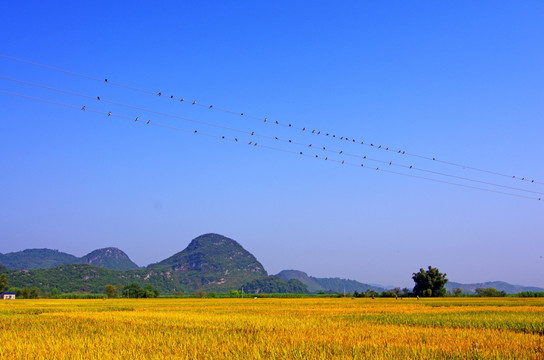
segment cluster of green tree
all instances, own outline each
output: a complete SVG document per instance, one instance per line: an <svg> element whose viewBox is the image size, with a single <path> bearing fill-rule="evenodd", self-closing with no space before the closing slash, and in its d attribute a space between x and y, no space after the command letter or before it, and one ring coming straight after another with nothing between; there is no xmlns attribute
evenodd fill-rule
<svg viewBox="0 0 544 360"><path fill-rule="evenodd" d="M481 297L503 297L507 294L503 291L498 291L497 289L493 288L478 288L475 290L477 295Z"/></svg>
<svg viewBox="0 0 544 360"><path fill-rule="evenodd" d="M528 291L524 291L526 292L521 292L517 295L520 297L544 297L544 292L538 292Z"/></svg>
<svg viewBox="0 0 544 360"><path fill-rule="evenodd" d="M267 276L267 277L256 279L246 284L239 289L239 291L243 291L247 293L252 293L256 294L261 293L309 293L307 286L300 281L301 280L293 279L287 281L277 276Z"/></svg>
<svg viewBox="0 0 544 360"><path fill-rule="evenodd" d="M122 292L122 296L126 298L157 298L160 293L151 286L147 286L141 289L138 284L134 283L123 287ZM106 287L106 292L108 297L112 297L112 295L117 293L117 289L114 286L110 285Z"/></svg>
<svg viewBox="0 0 544 360"><path fill-rule="evenodd" d="M16 298L31 299L36 299L42 297L42 293L40 288L36 287L29 288L25 287L21 289L16 287L14 288L10 288L9 290L16 293Z"/></svg>
<svg viewBox="0 0 544 360"><path fill-rule="evenodd" d="M412 278L415 282L415 286L413 289L413 293L417 296L432 297L436 297L445 296L446 292L445 285L448 281L445 274L440 273L439 269L428 266L428 270L421 268L419 272L413 274Z"/></svg>
<svg viewBox="0 0 544 360"><path fill-rule="evenodd" d="M21 288L17 287L9 287L8 291L16 293L16 298L21 299L35 299L40 298L63 299L93 299L104 298L107 296L101 293L97 294L93 294L85 292L65 293L60 293L55 288L50 291L44 291L38 287L34 287L30 288L26 287Z"/></svg>
<svg viewBox="0 0 544 360"><path fill-rule="evenodd" d="M156 289L149 285L142 288L136 283L134 283L125 286L121 285L116 286L110 284L106 285L104 289L105 293L108 298L116 298L120 296L127 298L154 298L158 297L159 293Z"/></svg>
<svg viewBox="0 0 544 360"><path fill-rule="evenodd" d="M54 299L102 299L106 298L106 294L101 294L81 293L62 293L64 294L52 295L51 298Z"/></svg>
<svg viewBox="0 0 544 360"><path fill-rule="evenodd" d="M359 292L355 291L352 295L354 297L367 297L373 298L377 297L388 298L392 298L407 297L414 296L413 292L406 288L401 289L397 287L397 288L392 289L381 292L377 292L372 290L368 290L364 292L357 293Z"/></svg>

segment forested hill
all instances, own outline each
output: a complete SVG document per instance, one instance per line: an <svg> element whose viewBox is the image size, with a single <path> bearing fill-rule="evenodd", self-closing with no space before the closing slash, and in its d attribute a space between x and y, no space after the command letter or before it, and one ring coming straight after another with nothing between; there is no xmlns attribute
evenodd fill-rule
<svg viewBox="0 0 544 360"><path fill-rule="evenodd" d="M38 269L49 268L58 266L77 262L79 258L73 255L58 251L59 250L43 249L29 249L21 251L4 254L0 254L0 264L10 269Z"/></svg>
<svg viewBox="0 0 544 360"><path fill-rule="evenodd" d="M168 272L178 279L180 283L189 288L198 288L219 290L224 289L236 289L250 281L267 276L267 272L259 261L250 253L234 240L218 234L204 234L192 240L190 244L182 251L158 263L150 265L146 268Z"/></svg>

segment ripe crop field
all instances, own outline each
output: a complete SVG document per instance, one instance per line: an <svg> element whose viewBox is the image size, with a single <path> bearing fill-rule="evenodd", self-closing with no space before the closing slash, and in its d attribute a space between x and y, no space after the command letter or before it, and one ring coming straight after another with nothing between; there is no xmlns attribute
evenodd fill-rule
<svg viewBox="0 0 544 360"><path fill-rule="evenodd" d="M46 300L22 300L0 301L0 359L71 359L75 358L96 359L172 358L203 359L402 359L544 359L544 299L527 299L511 298L493 299L471 298L415 299L341 299L318 298L284 299L259 298L255 299L178 299Z"/></svg>

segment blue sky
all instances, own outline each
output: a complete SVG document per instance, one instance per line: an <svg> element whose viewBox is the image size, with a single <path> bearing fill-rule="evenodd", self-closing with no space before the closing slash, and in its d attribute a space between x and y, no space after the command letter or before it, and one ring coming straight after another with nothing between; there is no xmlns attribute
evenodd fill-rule
<svg viewBox="0 0 544 360"><path fill-rule="evenodd" d="M0 90L87 108L213 135L240 139L238 143L51 104L0 93L0 253L32 248L51 247L80 256L100 247L117 246L141 266L156 262L184 248L195 236L214 231L237 240L261 261L269 273L296 268L318 277L335 276L373 283L412 286L411 274L421 267L436 266L455 282L503 281L544 287L543 202L544 185L450 166L334 139L138 92L0 57ZM1 54L67 70L220 108L333 134L464 165L544 182L543 120L544 6L541 2L342 2L169 2L153 3L47 2L4 3L0 16ZM396 164L385 169L531 197L527 199L371 170L383 165L366 161L363 168L322 160L321 147ZM21 80L213 124L209 126L25 85L4 78ZM220 129L219 125L314 146L310 149L259 137L259 146L247 146L258 137ZM472 181L403 169L398 164L468 178ZM358 164L362 159L329 153L331 159ZM319 158L296 156L299 151Z"/></svg>

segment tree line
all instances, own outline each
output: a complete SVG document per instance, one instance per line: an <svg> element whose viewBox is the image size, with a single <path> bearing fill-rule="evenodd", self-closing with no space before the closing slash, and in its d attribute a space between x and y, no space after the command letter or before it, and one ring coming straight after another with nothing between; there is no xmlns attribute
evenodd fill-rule
<svg viewBox="0 0 544 360"><path fill-rule="evenodd" d="M453 289L451 294L447 293L445 285L448 281L446 274L429 265L426 271L422 268L411 275L415 285L413 289L403 288L396 288L379 292L372 290L361 292L355 291L350 294L328 293L321 291L316 295L327 296L347 296L359 298L363 297L372 298L380 297L385 298L425 297L460 296L501 297L508 295L504 292L493 288L476 288L475 295L463 293L459 288ZM70 294L60 294L55 288L46 293L37 287L25 288L8 287L9 276L3 272L0 276L0 292L8 291L15 292L17 298L34 299L42 297L61 298L71 297L76 298L90 298L101 297L116 298L120 297L127 298L155 298L159 296L159 292L151 286L141 287L135 283L128 285L106 285L103 294L78 293ZM263 280L251 283L257 288L270 290L270 283L275 286L271 288L277 291L268 291L263 293L277 292L283 289L280 285L285 286L295 293L304 286L299 280L279 281L273 277L268 277ZM238 297L244 291L251 293L252 288L248 286L244 289L232 290L228 293L228 297ZM525 297L544 297L544 292L521 292L516 296ZM215 292L206 293L199 289L194 295L198 297L217 297ZM304 294L308 291L299 291ZM176 295L185 295L179 293Z"/></svg>

